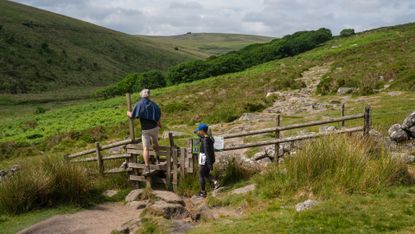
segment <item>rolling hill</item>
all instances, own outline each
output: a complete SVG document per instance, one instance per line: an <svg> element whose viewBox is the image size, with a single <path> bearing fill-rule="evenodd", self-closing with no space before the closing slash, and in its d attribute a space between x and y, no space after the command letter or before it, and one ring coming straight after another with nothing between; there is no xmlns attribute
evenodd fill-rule
<svg viewBox="0 0 415 234"><path fill-rule="evenodd" d="M187 34L171 36L139 36L140 38L144 38L149 39L156 42L167 44L179 51L185 52L198 57L206 58L213 55L218 55L226 53L231 51L235 51L240 49L251 44L258 43L263 43L271 41L274 38L270 37L253 35L236 34L214 33L187 33Z"/></svg>
<svg viewBox="0 0 415 234"><path fill-rule="evenodd" d="M195 57L153 41L129 35L111 30L78 20L9 1L0 1L0 93L21 93L34 92L71 87L99 86L108 84L118 80L127 73L155 69L165 69L171 65Z"/></svg>

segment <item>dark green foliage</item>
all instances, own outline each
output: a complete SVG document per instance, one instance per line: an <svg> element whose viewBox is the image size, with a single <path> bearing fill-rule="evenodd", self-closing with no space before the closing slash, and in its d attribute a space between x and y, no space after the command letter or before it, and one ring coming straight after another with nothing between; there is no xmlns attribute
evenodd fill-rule
<svg viewBox="0 0 415 234"><path fill-rule="evenodd" d="M165 78L161 72L157 71L148 71L150 72L138 73L133 73L129 74L116 84L106 88L97 91L96 96L101 97L107 98L123 94L128 92L132 93L133 92L138 92L145 88L149 89L153 89L162 87L166 86Z"/></svg>
<svg viewBox="0 0 415 234"><path fill-rule="evenodd" d="M200 60L182 63L171 68L169 70L167 78L170 83L175 84L203 79L212 76L241 71L252 66L267 62L273 60L296 55L314 48L322 43L331 39L332 37L330 30L322 28L316 31L307 31L299 32L286 36L281 39L276 39L268 43L260 44L253 44L235 52L231 52L221 56L215 57L211 57L205 61Z"/></svg>
<svg viewBox="0 0 415 234"><path fill-rule="evenodd" d="M355 35L355 30L353 29L344 29L340 32L340 36L342 37L346 37L350 36Z"/></svg>

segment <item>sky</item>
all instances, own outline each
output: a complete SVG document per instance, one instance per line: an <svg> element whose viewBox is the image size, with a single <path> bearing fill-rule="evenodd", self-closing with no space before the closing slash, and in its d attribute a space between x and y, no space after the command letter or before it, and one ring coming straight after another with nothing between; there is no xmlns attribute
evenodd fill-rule
<svg viewBox="0 0 415 234"><path fill-rule="evenodd" d="M176 35L188 32L203 32L234 33L264 35L278 37L302 30L311 30L323 27L330 28L335 35L345 28L354 28L357 32L375 28L411 22L415 22L415 0L280 0L206 0L202 1L172 0L15 0L18 2L79 19L119 31L131 34L154 35Z"/></svg>

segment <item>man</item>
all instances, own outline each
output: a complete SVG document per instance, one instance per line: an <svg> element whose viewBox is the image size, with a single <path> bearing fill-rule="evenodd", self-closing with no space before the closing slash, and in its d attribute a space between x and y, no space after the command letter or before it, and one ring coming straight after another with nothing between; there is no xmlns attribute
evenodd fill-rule
<svg viewBox="0 0 415 234"><path fill-rule="evenodd" d="M199 177L200 189L199 196L206 197L207 195L205 187L206 183L206 179L207 179L214 184L214 188L217 189L219 186L218 180L217 182L210 173L213 169L213 165L215 162L214 141L208 134L208 125L204 124L205 123L200 123L198 127L195 129L195 133L199 136L200 144L200 151L198 160L199 162Z"/></svg>
<svg viewBox="0 0 415 234"><path fill-rule="evenodd" d="M160 120L161 116L161 112L159 106L154 102L150 100L150 89L144 89L140 92L141 100L135 104L132 112L127 111L127 116L130 118L139 118L140 120L142 132L143 156L146 168L145 174L150 173L149 158L149 154L150 148L152 145L155 152L156 152L156 156L157 164L159 163L158 150L158 132L161 127L161 122Z"/></svg>

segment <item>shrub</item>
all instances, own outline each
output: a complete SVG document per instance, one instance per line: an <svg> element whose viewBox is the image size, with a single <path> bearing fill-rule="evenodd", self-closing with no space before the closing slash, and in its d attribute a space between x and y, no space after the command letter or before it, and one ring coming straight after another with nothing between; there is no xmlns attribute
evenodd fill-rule
<svg viewBox="0 0 415 234"><path fill-rule="evenodd" d="M368 140L364 140L358 138L343 136L333 136L312 141L307 144L294 156L286 160L283 166L271 169L263 175L256 177L257 181L262 194L266 196L273 196L281 194L301 193L306 192L328 196L334 193L357 193L376 192L387 186L399 185L413 182L412 177L409 175L406 164L400 160L394 159L382 150L375 150L373 144Z"/></svg>
<svg viewBox="0 0 415 234"><path fill-rule="evenodd" d="M355 35L355 30L350 28L351 29L344 29L340 32L340 36L343 37L348 37L354 35Z"/></svg>
<svg viewBox="0 0 415 234"><path fill-rule="evenodd" d="M4 211L13 214L17 214L41 207L55 205L59 203L72 203L80 205L84 205L87 199L91 186L85 169L75 164L69 164L61 160L46 158L41 161L38 165L28 164L22 167L22 171L0 183L0 208Z"/></svg>

